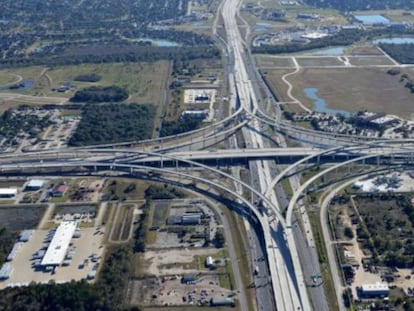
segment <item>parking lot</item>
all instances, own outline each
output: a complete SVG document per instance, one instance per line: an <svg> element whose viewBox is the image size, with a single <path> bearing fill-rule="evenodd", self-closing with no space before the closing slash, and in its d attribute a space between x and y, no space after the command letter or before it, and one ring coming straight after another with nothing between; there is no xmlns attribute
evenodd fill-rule
<svg viewBox="0 0 414 311"><path fill-rule="evenodd" d="M44 248L46 238L50 230L34 230L30 240L22 245L13 261L10 262L13 272L10 278L4 281L0 281L0 289L18 284L28 284L32 281L36 282L45 283L53 280L58 283L73 280L85 279L92 270L96 270L102 257L104 248L102 247L103 235L95 228L85 228L80 229L81 237L72 239L70 248L74 250L73 257L68 266L61 266L57 268L54 273L45 271L44 269L36 269L33 267L35 254ZM94 258L92 258L92 254L95 254Z"/></svg>

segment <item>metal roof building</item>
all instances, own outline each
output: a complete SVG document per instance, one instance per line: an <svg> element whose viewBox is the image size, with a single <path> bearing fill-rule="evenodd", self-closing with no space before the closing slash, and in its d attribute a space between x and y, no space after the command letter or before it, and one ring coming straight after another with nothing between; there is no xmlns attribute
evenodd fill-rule
<svg viewBox="0 0 414 311"><path fill-rule="evenodd" d="M19 242L15 243L13 247L6 260L9 261L15 260L14 259L18 251L21 247L23 243L22 242Z"/></svg>
<svg viewBox="0 0 414 311"><path fill-rule="evenodd" d="M187 213L183 215L182 216L182 224L185 225L193 225L200 224L201 220L201 213Z"/></svg>
<svg viewBox="0 0 414 311"><path fill-rule="evenodd" d="M13 269L9 263L5 263L0 270L0 280L4 280L9 278L11 275L13 271Z"/></svg>
<svg viewBox="0 0 414 311"><path fill-rule="evenodd" d="M360 287L360 290L362 297L368 297L366 298L373 297L385 297L389 295L389 291L390 291L388 284L384 283L378 283L380 282L373 284L365 284Z"/></svg>
<svg viewBox="0 0 414 311"><path fill-rule="evenodd" d="M205 262L205 266L208 267L212 267L214 264L212 256L207 256Z"/></svg>
<svg viewBox="0 0 414 311"><path fill-rule="evenodd" d="M57 266L62 264L68 249L71 240L74 234L77 227L77 221L63 221L59 226L56 231L44 256L41 263L42 266Z"/></svg>
<svg viewBox="0 0 414 311"><path fill-rule="evenodd" d="M0 188L0 198L10 198L16 196L17 192L17 188Z"/></svg>
<svg viewBox="0 0 414 311"><path fill-rule="evenodd" d="M230 298L226 298L222 299L212 298L210 301L211 306L234 306L235 304L235 303L234 299Z"/></svg>
<svg viewBox="0 0 414 311"><path fill-rule="evenodd" d="M31 236L32 236L32 230L25 230L21 232L19 236L19 242L25 242L29 241Z"/></svg>
<svg viewBox="0 0 414 311"><path fill-rule="evenodd" d="M32 179L26 184L25 189L26 191L37 190L44 186L45 181L41 179Z"/></svg>

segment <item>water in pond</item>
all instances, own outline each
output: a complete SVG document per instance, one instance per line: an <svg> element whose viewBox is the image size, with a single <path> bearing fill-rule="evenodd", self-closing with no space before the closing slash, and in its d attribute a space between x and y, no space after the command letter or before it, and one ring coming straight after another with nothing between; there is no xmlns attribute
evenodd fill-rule
<svg viewBox="0 0 414 311"><path fill-rule="evenodd" d="M374 44L378 44L382 43L387 44L414 44L414 38L412 37L396 37L394 38L385 38L377 39L373 41Z"/></svg>
<svg viewBox="0 0 414 311"><path fill-rule="evenodd" d="M180 46L180 44L176 42L167 40L157 39L144 39L149 41L154 45L160 47L176 47Z"/></svg>
<svg viewBox="0 0 414 311"><path fill-rule="evenodd" d="M340 56L344 54L344 51L345 47L333 47L335 48L331 48L316 50L311 52L310 55L314 55L329 56Z"/></svg>
<svg viewBox="0 0 414 311"><path fill-rule="evenodd" d="M364 24L386 24L390 22L391 21L387 18L381 15L355 15L354 17L359 21L363 23Z"/></svg>
<svg viewBox="0 0 414 311"><path fill-rule="evenodd" d="M339 113L345 116L346 117L351 117L352 113L351 112L337 109L332 109L327 107L324 99L319 97L318 94L318 88L312 87L308 87L303 89L303 90L309 99L313 100L315 108L314 110L317 112L322 113L335 114Z"/></svg>
<svg viewBox="0 0 414 311"><path fill-rule="evenodd" d="M132 38L134 39L129 39L129 41L136 42L149 42L153 45L159 47L176 47L180 46L180 44L176 42L162 39L143 38Z"/></svg>
<svg viewBox="0 0 414 311"><path fill-rule="evenodd" d="M29 80L23 80L18 83L10 85L0 85L0 90L25 90L29 89L33 87L33 81Z"/></svg>

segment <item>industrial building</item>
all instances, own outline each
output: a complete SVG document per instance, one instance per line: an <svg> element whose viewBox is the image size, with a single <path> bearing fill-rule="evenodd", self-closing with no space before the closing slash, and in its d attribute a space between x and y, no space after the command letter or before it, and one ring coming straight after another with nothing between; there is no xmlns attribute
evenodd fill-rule
<svg viewBox="0 0 414 311"><path fill-rule="evenodd" d="M205 119L208 115L208 110L204 109L195 109L191 110L186 110L182 112L181 117L181 118L186 119L201 119L201 120Z"/></svg>
<svg viewBox="0 0 414 311"><path fill-rule="evenodd" d="M21 232L19 236L19 242L28 242L30 239L32 235L33 230L25 230Z"/></svg>
<svg viewBox="0 0 414 311"><path fill-rule="evenodd" d="M358 289L359 296L362 298L378 298L387 297L389 294L390 289L389 288L388 284L384 283L378 283L380 282L373 284L365 284L356 289Z"/></svg>
<svg viewBox="0 0 414 311"><path fill-rule="evenodd" d="M0 188L0 198L14 198L17 194L17 188Z"/></svg>
<svg viewBox="0 0 414 311"><path fill-rule="evenodd" d="M214 262L212 256L207 256L205 262L205 266L208 268L210 268L214 266Z"/></svg>
<svg viewBox="0 0 414 311"><path fill-rule="evenodd" d="M200 224L201 220L202 213L187 213L183 215L182 216L182 224L185 225L196 225Z"/></svg>
<svg viewBox="0 0 414 311"><path fill-rule="evenodd" d="M15 243L11 251L5 260L10 261L14 260L15 257L17 253L21 247L23 243L22 242L18 242L16 243Z"/></svg>
<svg viewBox="0 0 414 311"><path fill-rule="evenodd" d="M210 301L210 305L215 307L222 306L229 306L234 307L235 305L234 299L230 298L219 299L213 298Z"/></svg>
<svg viewBox="0 0 414 311"><path fill-rule="evenodd" d="M9 263L5 263L0 270L0 280L4 280L9 279L13 271L13 269Z"/></svg>
<svg viewBox="0 0 414 311"><path fill-rule="evenodd" d="M196 283L198 279L197 275L189 274L188 275L184 275L181 280L181 283L186 284L194 284Z"/></svg>
<svg viewBox="0 0 414 311"><path fill-rule="evenodd" d="M52 239L42 260L41 265L44 266L58 266L62 264L64 260L69 247L69 245L77 227L77 221L62 221L54 234Z"/></svg>
<svg viewBox="0 0 414 311"><path fill-rule="evenodd" d="M200 213L186 213L182 215L175 215L168 217L167 222L168 225L199 225L201 222L202 214Z"/></svg>
<svg viewBox="0 0 414 311"><path fill-rule="evenodd" d="M33 180L29 180L24 189L24 191L36 191L40 189L44 186L45 182L44 180L38 179L31 179Z"/></svg>

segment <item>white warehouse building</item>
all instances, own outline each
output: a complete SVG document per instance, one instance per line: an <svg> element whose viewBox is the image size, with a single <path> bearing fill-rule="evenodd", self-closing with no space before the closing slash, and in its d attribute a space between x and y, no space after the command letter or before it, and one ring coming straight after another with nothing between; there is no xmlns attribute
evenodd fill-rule
<svg viewBox="0 0 414 311"><path fill-rule="evenodd" d="M390 289L389 288L388 284L384 283L380 283L378 282L374 284L365 284L358 288L361 298L370 298L383 297L387 297L389 294Z"/></svg>
<svg viewBox="0 0 414 311"><path fill-rule="evenodd" d="M65 258L69 245L77 227L77 221L62 221L57 229L43 258L41 264L43 266L58 266L62 264Z"/></svg>

